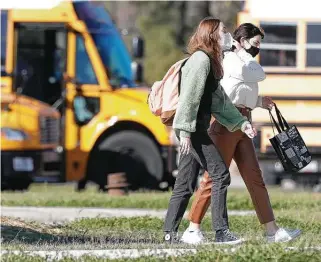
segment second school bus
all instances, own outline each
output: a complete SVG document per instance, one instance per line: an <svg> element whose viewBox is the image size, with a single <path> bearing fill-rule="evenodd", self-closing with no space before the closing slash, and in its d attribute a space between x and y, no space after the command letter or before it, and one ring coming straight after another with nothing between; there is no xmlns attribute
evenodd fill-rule
<svg viewBox="0 0 321 262"><path fill-rule="evenodd" d="M298 181L304 181L313 184L321 183L321 55L321 18L317 2L313 0L307 0L299 4L289 0L278 1L274 0L247 0L243 11L238 14L238 24L249 22L261 26L265 33L258 59L267 74L267 78L259 84L259 95L271 96L288 122L297 126L313 157L313 161L300 173L284 174L281 164L276 160L276 156L268 138L274 136L268 112L262 109L253 110L253 120L259 130L255 143L262 165L266 180L270 183L280 182L284 178L289 178Z"/></svg>

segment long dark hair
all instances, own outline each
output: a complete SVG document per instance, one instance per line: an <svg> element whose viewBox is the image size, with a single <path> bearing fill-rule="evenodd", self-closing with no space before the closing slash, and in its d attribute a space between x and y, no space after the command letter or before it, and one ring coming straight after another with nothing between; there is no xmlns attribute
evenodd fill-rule
<svg viewBox="0 0 321 262"><path fill-rule="evenodd" d="M207 17L201 21L196 30L190 39L187 46L187 50L188 54L192 55L194 53L199 50L203 50L209 55L212 60L212 65L214 76L219 79L223 74L223 70L221 62L221 48L219 42L220 37L219 32L220 20L212 17Z"/></svg>

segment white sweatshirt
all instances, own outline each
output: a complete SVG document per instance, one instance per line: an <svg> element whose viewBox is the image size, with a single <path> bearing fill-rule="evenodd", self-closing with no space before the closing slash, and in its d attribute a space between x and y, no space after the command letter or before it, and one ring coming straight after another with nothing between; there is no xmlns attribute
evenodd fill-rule
<svg viewBox="0 0 321 262"><path fill-rule="evenodd" d="M223 61L224 76L221 81L221 84L227 94L235 106L246 107L253 109L257 107L262 107L262 97L258 95L258 82L263 81L266 77L262 67L252 56L243 49L242 49L236 53L234 52L226 52Z"/></svg>

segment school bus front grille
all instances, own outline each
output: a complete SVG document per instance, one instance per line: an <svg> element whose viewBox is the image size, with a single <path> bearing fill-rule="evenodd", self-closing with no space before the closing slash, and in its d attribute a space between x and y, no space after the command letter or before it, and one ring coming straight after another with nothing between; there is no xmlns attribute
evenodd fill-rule
<svg viewBox="0 0 321 262"><path fill-rule="evenodd" d="M59 142L59 120L55 118L49 117L45 117L41 116L40 119L40 140L41 144L54 144Z"/></svg>

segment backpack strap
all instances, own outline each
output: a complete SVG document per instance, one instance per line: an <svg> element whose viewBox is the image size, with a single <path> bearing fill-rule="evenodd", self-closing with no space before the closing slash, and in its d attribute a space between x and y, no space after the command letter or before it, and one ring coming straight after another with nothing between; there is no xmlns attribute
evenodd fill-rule
<svg viewBox="0 0 321 262"><path fill-rule="evenodd" d="M178 89L178 94L180 94L181 84L181 79L182 71L181 71L183 67L189 58L187 58L181 65L179 72L179 76Z"/></svg>

